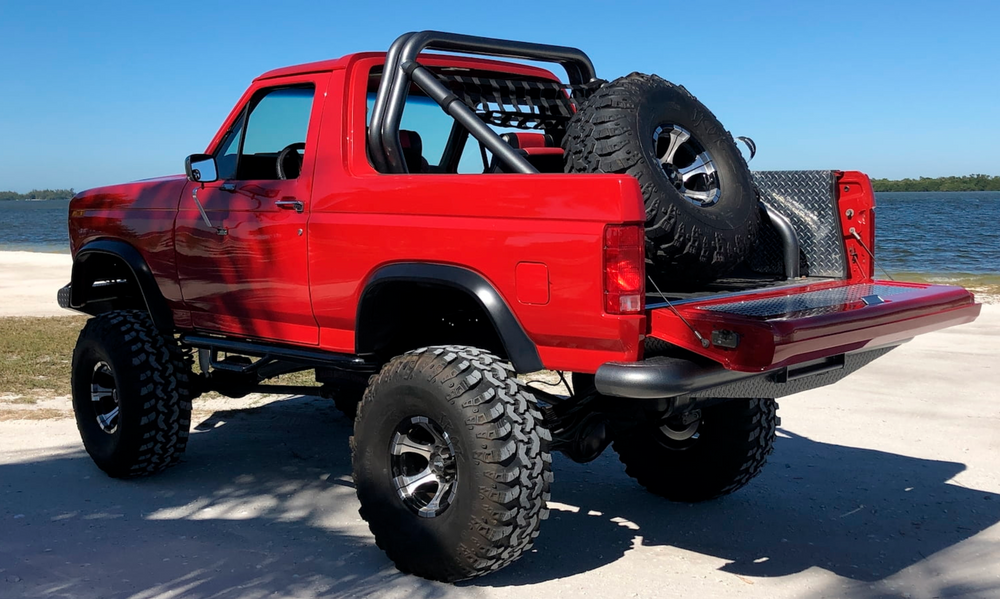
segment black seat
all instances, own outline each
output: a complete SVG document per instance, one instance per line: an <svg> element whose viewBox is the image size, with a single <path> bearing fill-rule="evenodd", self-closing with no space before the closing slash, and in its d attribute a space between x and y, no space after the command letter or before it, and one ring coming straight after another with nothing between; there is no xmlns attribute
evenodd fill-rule
<svg viewBox="0 0 1000 599"><path fill-rule="evenodd" d="M409 173L418 173L427 172L427 162L422 155L422 141L420 135L414 131L401 129L399 132L399 137L404 159Z"/></svg>

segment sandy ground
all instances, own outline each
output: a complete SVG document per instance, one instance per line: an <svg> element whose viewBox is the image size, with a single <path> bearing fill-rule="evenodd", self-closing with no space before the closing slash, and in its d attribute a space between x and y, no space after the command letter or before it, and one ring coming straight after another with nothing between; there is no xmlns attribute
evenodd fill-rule
<svg viewBox="0 0 1000 599"><path fill-rule="evenodd" d="M556 455L552 512L532 553L499 573L454 587L399 574L376 547L357 513L347 441L352 425L326 401L314 398L199 400L189 449L182 465L149 479L115 482L96 469L82 450L72 419L0 421L0 597L263 597L267 596L516 597L1000 597L1000 306L986 306L978 322L919 337L836 385L781 400L779 440L766 469L750 486L729 497L699 505L671 504L644 492L627 477L611 451L590 464L578 465ZM67 398L46 401L45 408L66 413Z"/></svg>
<svg viewBox="0 0 1000 599"><path fill-rule="evenodd" d="M72 262L71 256L67 254L53 254L18 251L0 251L0 317L11 316L50 316L67 315L73 313L59 307L56 297L58 290L70 281Z"/></svg>

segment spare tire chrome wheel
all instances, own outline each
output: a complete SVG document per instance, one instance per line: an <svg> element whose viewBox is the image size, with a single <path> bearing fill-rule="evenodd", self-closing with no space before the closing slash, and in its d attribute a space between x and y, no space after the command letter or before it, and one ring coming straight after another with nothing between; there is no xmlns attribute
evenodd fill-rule
<svg viewBox="0 0 1000 599"><path fill-rule="evenodd" d="M657 127L653 135L653 142L656 148L656 154L668 179L680 193L684 197L694 205L700 207L708 207L717 203L721 192L713 157L691 133L678 125L668 124Z"/></svg>

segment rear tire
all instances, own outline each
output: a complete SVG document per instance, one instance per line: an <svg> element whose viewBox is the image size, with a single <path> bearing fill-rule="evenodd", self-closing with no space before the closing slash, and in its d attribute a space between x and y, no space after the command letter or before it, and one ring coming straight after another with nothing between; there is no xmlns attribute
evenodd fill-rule
<svg viewBox="0 0 1000 599"><path fill-rule="evenodd" d="M683 88L656 76L634 73L604 85L583 103L569 121L563 143L566 172L627 174L636 178L641 186L646 210L646 255L651 264L650 272L671 288L712 281L745 259L754 246L759 226L759 211L751 174L730 133L703 104Z"/></svg>
<svg viewBox="0 0 1000 599"><path fill-rule="evenodd" d="M773 448L777 421L775 399L733 399L701 410L701 418L694 428L676 419L660 422L647 422L614 441L613 447L626 467L626 473L649 491L673 501L686 502L706 501L739 490L759 474Z"/></svg>
<svg viewBox="0 0 1000 599"><path fill-rule="evenodd" d="M514 561L529 549L545 516L551 477L547 443L550 437L534 400L507 363L483 350L462 346L439 346L415 350L389 361L369 386L360 405L352 441L354 475L362 518L368 522L377 544L401 571L435 580L451 582L479 576L499 569Z"/></svg>
<svg viewBox="0 0 1000 599"><path fill-rule="evenodd" d="M183 352L174 338L159 333L146 312L123 309L91 318L80 333L73 355L71 379L74 412L84 446L96 465L112 477L125 478L154 474L176 463L186 449L191 417L191 358Z"/></svg>

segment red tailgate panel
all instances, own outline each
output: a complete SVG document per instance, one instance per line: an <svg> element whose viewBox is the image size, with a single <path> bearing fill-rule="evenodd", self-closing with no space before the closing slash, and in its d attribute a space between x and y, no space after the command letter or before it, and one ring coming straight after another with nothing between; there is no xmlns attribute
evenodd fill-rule
<svg viewBox="0 0 1000 599"><path fill-rule="evenodd" d="M919 334L976 320L981 308L970 292L960 287L887 281L860 283L836 281L809 285L801 285L739 295L690 300L675 304L677 314L667 306L651 309L649 336L661 339L723 364L727 369L748 372L758 372L860 349L898 343ZM677 312L708 342L706 347L679 317ZM713 332L720 346L713 342Z"/></svg>

